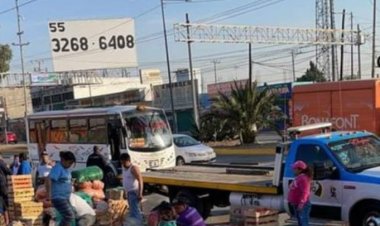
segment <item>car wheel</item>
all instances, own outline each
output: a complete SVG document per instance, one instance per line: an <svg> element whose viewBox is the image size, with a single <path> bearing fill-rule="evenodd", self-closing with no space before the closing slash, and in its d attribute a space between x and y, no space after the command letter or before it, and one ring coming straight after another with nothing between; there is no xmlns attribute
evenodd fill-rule
<svg viewBox="0 0 380 226"><path fill-rule="evenodd" d="M354 215L357 216L352 218L350 223L353 225L368 226L380 226L380 202L373 202L375 203L370 203L362 208L360 209L359 213L358 213Z"/></svg>
<svg viewBox="0 0 380 226"><path fill-rule="evenodd" d="M177 157L176 161L176 165L179 166L185 165L185 161L183 157L179 156L180 157Z"/></svg>

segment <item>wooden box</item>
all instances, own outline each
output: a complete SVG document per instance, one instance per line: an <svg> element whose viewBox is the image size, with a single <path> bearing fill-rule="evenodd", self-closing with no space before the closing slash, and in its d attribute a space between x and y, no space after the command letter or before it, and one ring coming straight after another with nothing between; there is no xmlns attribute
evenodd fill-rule
<svg viewBox="0 0 380 226"><path fill-rule="evenodd" d="M13 176L7 176L8 188L13 191L17 189L28 188L33 188L33 184L31 175L15 175Z"/></svg>
<svg viewBox="0 0 380 226"><path fill-rule="evenodd" d="M122 189L110 189L108 190L107 191L107 195L108 199L115 200L123 200L124 198L124 190Z"/></svg>
<svg viewBox="0 0 380 226"><path fill-rule="evenodd" d="M43 223L42 216L40 216L36 218L21 218L20 221L26 226L43 226Z"/></svg>
<svg viewBox="0 0 380 226"><path fill-rule="evenodd" d="M278 224L279 219L278 212L276 211L265 208L250 208L244 210L245 222L244 226L259 226L257 225L264 226L277 226Z"/></svg>

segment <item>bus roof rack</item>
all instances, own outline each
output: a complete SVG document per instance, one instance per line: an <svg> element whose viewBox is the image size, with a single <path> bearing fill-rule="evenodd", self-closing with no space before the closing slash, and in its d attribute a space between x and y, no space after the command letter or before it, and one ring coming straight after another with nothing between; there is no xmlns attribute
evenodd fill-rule
<svg viewBox="0 0 380 226"><path fill-rule="evenodd" d="M332 127L332 123L328 122L323 122L325 123L318 123L306 125L301 126L293 127L288 128L287 131L290 134L298 134L305 131L313 130L318 129L322 129L324 132L327 129L331 129Z"/></svg>

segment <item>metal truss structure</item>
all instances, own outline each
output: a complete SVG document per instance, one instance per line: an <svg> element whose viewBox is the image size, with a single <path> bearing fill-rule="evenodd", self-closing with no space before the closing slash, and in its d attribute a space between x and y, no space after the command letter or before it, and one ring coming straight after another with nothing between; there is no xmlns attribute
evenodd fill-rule
<svg viewBox="0 0 380 226"><path fill-rule="evenodd" d="M102 78L103 76L95 71L79 71L75 72L64 72L32 73L35 74L45 74L54 77L53 81L47 81L46 83L36 82L33 81L32 74L28 73L25 74L25 82L26 86L39 86L62 85L67 85L72 86L79 85L98 84L102 83ZM0 87L22 87L24 81L22 73L0 73Z"/></svg>
<svg viewBox="0 0 380 226"><path fill-rule="evenodd" d="M331 66L330 59L330 46L331 45L328 44L324 45L317 45L316 48L316 60L317 68L321 71L326 75L327 79L330 79L331 71L330 64ZM329 20L330 16L329 5L329 0L316 0L316 8L315 6L316 12L315 14L316 18L316 29L329 29L330 25ZM316 36L317 40L320 38Z"/></svg>
<svg viewBox="0 0 380 226"><path fill-rule="evenodd" d="M176 23L174 26L174 33L175 41L182 42L200 42L223 43L250 43L273 44L303 44L326 45L343 45L360 44L359 41L361 40L356 31L347 30L317 29L295 28L263 27L239 25L222 25L182 23ZM333 37L341 37L344 33L344 39L336 39ZM189 27L190 36L187 35L187 27Z"/></svg>

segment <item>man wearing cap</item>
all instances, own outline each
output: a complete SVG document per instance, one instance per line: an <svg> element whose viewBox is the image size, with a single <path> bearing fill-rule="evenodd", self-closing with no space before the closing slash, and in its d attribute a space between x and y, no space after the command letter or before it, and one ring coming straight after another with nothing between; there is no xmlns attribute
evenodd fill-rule
<svg viewBox="0 0 380 226"><path fill-rule="evenodd" d="M178 214L177 223L178 226L206 226L206 225L202 217L195 208L192 207L188 205L189 202L187 198L179 196L173 200L173 205L176 212Z"/></svg>
<svg viewBox="0 0 380 226"><path fill-rule="evenodd" d="M296 161L292 166L292 168L296 177L292 182L289 187L288 201L298 222L298 226L309 226L309 219L311 207L310 200L310 192L312 176L312 172L305 162L301 161Z"/></svg>

